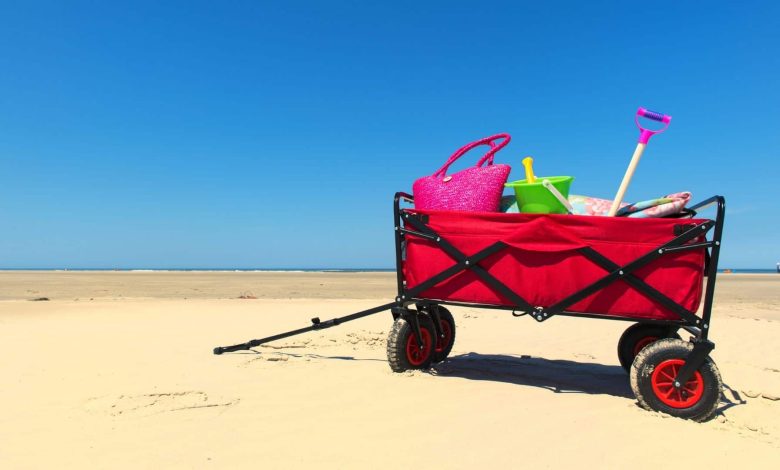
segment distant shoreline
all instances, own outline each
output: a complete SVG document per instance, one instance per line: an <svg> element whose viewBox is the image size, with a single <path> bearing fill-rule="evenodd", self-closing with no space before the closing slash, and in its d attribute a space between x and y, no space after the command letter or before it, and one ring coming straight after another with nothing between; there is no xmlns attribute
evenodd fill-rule
<svg viewBox="0 0 780 470"><path fill-rule="evenodd" d="M313 269L301 268L279 269L275 268L263 269L247 268L249 269L233 268L154 268L149 269L145 268L0 268L0 272L112 272L226 272L230 273L237 272L257 272L280 273L304 273L308 272L317 273L341 272L346 273L396 272L394 268L381 269L365 268L317 268Z"/></svg>
<svg viewBox="0 0 780 470"><path fill-rule="evenodd" d="M0 301L23 301L44 298L54 301L142 299L154 298L163 299L395 299L398 289L396 273L392 270L378 271L198 271L191 270L185 271L122 271L90 270L28 271L16 270L12 271L0 271ZM719 274L717 290L720 299L743 298L745 286L751 284L751 302L763 301L780 303L780 275L768 272Z"/></svg>
<svg viewBox="0 0 780 470"><path fill-rule="evenodd" d="M777 274L776 269L743 269L727 268L719 269L717 273L747 274Z"/></svg>

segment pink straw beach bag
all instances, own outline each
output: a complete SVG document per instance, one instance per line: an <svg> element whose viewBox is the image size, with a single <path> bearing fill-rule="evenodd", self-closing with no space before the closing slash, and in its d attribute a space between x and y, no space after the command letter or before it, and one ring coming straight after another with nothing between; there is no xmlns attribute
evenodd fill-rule
<svg viewBox="0 0 780 470"><path fill-rule="evenodd" d="M423 177L413 182L414 208L423 209L497 212L499 208L501 196L511 168L506 164L493 164L494 155L511 141L509 134L497 134L468 144L457 150L440 169L430 176ZM459 158L472 149L481 145L490 145L490 149L478 162L475 166L450 175L446 174L448 168ZM504 139L496 145L498 139Z"/></svg>

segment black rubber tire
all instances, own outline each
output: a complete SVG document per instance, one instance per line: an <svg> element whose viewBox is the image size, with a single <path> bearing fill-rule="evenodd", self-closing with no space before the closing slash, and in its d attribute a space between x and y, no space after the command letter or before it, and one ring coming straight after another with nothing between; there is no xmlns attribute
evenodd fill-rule
<svg viewBox="0 0 780 470"><path fill-rule="evenodd" d="M456 330L454 318L449 310L441 306L435 306L431 308L438 308L438 313L441 325L439 329L441 331L445 331L445 338L443 343L440 339L437 339L437 343L433 353L432 363L438 363L444 361L450 353L454 344Z"/></svg>
<svg viewBox="0 0 780 470"><path fill-rule="evenodd" d="M639 351L635 350L641 342L646 342L645 347L653 342L652 338L662 339L667 338L681 339L673 327L643 323L638 323L627 328L620 338L617 348L617 352L620 364L627 373L629 373L634 359Z"/></svg>
<svg viewBox="0 0 780 470"><path fill-rule="evenodd" d="M416 338L411 324L402 317L396 319L388 336L387 345L387 355L390 368L395 372L402 372L413 369L425 369L429 368L433 358L433 352L435 344L435 338L432 320L426 315L418 315L421 331L423 334L423 340L431 343L427 345L426 354L416 358L410 358L407 352L407 347L412 340L416 345Z"/></svg>
<svg viewBox="0 0 780 470"><path fill-rule="evenodd" d="M693 349L693 344L679 339L661 339L642 349L633 362L630 374L630 381L631 387L639 403L643 408L668 414L677 417L701 422L709 419L716 413L722 392L722 380L719 372L714 362L708 357L703 365L697 370L701 378L701 396L695 402L684 408L668 406L654 391L653 382L653 373L658 366L670 360L684 360Z"/></svg>

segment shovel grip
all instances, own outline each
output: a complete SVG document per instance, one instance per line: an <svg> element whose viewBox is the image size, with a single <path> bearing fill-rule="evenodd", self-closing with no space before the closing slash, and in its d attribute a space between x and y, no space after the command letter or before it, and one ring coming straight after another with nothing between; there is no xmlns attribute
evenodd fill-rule
<svg viewBox="0 0 780 470"><path fill-rule="evenodd" d="M672 117L659 112L651 111L645 108L639 107L635 117L635 121L640 131L639 143L646 145L651 137L666 130L671 122ZM658 130L652 130L644 128L639 121L639 117L650 119L664 124L664 127Z"/></svg>
<svg viewBox="0 0 780 470"><path fill-rule="evenodd" d="M669 123L671 120L671 116L666 115L662 113L652 111L645 108L640 107L637 112L637 115L653 120L660 122Z"/></svg>

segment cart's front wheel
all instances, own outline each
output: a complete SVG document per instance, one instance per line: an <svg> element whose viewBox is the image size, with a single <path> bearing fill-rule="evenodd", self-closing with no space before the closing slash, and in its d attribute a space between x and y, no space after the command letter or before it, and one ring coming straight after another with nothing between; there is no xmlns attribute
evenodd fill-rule
<svg viewBox="0 0 780 470"><path fill-rule="evenodd" d="M433 363L438 363L443 361L450 353L454 344L455 336L455 321L450 311L441 306L437 306L439 319L440 323L438 330L440 335L437 339L433 355Z"/></svg>
<svg viewBox="0 0 780 470"><path fill-rule="evenodd" d="M714 415L720 400L722 385L720 373L711 358L707 357L704 363L681 388L674 387L674 379L693 348L693 344L677 339L661 339L641 350L632 364L630 376L631 387L641 406L649 410L659 411L677 417L699 421L705 421Z"/></svg>
<svg viewBox="0 0 780 470"><path fill-rule="evenodd" d="M425 369L429 367L433 358L433 353L435 346L435 338L432 321L427 315L418 315L422 344L418 341L411 323L402 317L396 319L388 337L387 346L387 353L389 365L394 372L401 372L411 369Z"/></svg>
<svg viewBox="0 0 780 470"><path fill-rule="evenodd" d="M619 340L617 349L620 365L629 373L634 359L642 349L660 339L667 338L672 338L681 339L674 329L667 326L642 323L638 323L628 327Z"/></svg>

